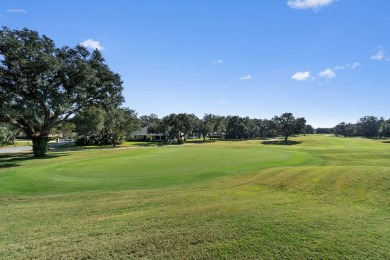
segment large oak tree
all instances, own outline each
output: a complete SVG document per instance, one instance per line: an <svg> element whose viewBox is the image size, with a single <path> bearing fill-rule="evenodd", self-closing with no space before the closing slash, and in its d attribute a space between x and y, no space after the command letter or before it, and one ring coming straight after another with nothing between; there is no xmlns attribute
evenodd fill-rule
<svg viewBox="0 0 390 260"><path fill-rule="evenodd" d="M106 105L119 104L123 102L122 89L122 82L119 75L111 71L98 50L91 52L79 45L73 48L67 47L57 48L52 40L44 35L39 35L38 32L27 29L13 30L4 27L0 32L0 122L6 122L23 130L33 141L34 156L39 157L46 155L48 135L52 129L61 125L80 111L84 106L93 104Z"/></svg>

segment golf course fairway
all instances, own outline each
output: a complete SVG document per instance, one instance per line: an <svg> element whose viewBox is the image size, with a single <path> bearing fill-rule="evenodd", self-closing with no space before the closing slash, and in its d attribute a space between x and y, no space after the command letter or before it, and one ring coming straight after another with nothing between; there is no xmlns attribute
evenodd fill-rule
<svg viewBox="0 0 390 260"><path fill-rule="evenodd" d="M348 138L319 135L294 137L295 145L262 144L262 140L201 142L182 145L155 146L129 145L121 148L93 149L67 149L51 151L45 159L34 159L28 154L16 154L0 155L0 259L158 259L300 259L304 258L337 259L390 259L390 143L380 139Z"/></svg>

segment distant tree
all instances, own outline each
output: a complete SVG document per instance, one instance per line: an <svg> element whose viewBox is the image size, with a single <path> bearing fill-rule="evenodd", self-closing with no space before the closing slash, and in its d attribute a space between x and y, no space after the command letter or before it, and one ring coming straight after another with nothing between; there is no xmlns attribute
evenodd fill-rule
<svg viewBox="0 0 390 260"><path fill-rule="evenodd" d="M81 45L74 48L65 47L57 48L52 40L45 36L40 36L38 32L27 29L13 30L3 27L0 33L0 122L5 122L22 130L33 142L34 157L46 156L48 136L52 129L57 127L67 121L88 105L114 103L119 104L124 100L121 94L122 88L122 82L119 75L111 71L105 63L101 54L97 49L91 53Z"/></svg>
<svg viewBox="0 0 390 260"><path fill-rule="evenodd" d="M216 124L216 120L215 115L211 114L205 114L202 119L201 122L200 127L200 131L203 137L204 141L205 141L208 135L211 140L211 135L214 130Z"/></svg>
<svg viewBox="0 0 390 260"><path fill-rule="evenodd" d="M226 126L227 124L226 117L222 116L215 115L214 118L215 118L215 122L213 130L213 134L218 134L220 136L226 132ZM213 136L210 137L213 138Z"/></svg>
<svg viewBox="0 0 390 260"><path fill-rule="evenodd" d="M379 132L379 128L383 121L384 121L383 118L379 119L377 117L373 116L367 116L360 118L361 119L357 122L357 126L358 132L359 134L368 138L373 138L378 136Z"/></svg>
<svg viewBox="0 0 390 260"><path fill-rule="evenodd" d="M143 127L150 126L155 124L158 123L159 119L157 115L152 113L153 114L148 115L144 115L140 117L141 125Z"/></svg>
<svg viewBox="0 0 390 260"><path fill-rule="evenodd" d="M346 124L347 123L344 122L340 123L334 127L334 134L337 136L342 135L346 137L346 133L345 128L346 128Z"/></svg>
<svg viewBox="0 0 390 260"><path fill-rule="evenodd" d="M74 138L78 135L77 134L75 130L76 126L75 125L72 121L67 121L58 127L52 129L51 134L60 135L63 137L70 138Z"/></svg>
<svg viewBox="0 0 390 260"><path fill-rule="evenodd" d="M343 123L340 123L336 126L334 128L334 133L336 136L341 135L345 137L349 137L355 135L356 130L356 126L354 124L342 122Z"/></svg>
<svg viewBox="0 0 390 260"><path fill-rule="evenodd" d="M119 143L125 140L127 136L128 136L133 132L140 128L141 124L140 120L138 119L137 114L134 110L127 108L112 108L107 110L104 124L104 129L108 134L111 140L112 146L116 147L117 143Z"/></svg>
<svg viewBox="0 0 390 260"><path fill-rule="evenodd" d="M379 129L379 135L382 137L390 137L390 119L387 120L382 122Z"/></svg>
<svg viewBox="0 0 390 260"><path fill-rule="evenodd" d="M285 142L287 142L289 136L293 135L295 133L296 127L296 122L295 118L292 113L285 113L280 116L275 116L273 119L274 123L275 122L278 127L279 133L284 136Z"/></svg>
<svg viewBox="0 0 390 260"><path fill-rule="evenodd" d="M314 130L313 126L309 125L307 125L306 124L305 129L306 134L314 134Z"/></svg>
<svg viewBox="0 0 390 260"><path fill-rule="evenodd" d="M228 139L244 139L246 136L248 132L248 126L247 126L245 118L244 118L237 116L228 116L227 119L226 136L224 136Z"/></svg>
<svg viewBox="0 0 390 260"><path fill-rule="evenodd" d="M350 137L355 135L356 133L356 125L354 124L349 123L345 125L345 135L343 136L347 137Z"/></svg>
<svg viewBox="0 0 390 260"><path fill-rule="evenodd" d="M177 119L180 127L180 130L183 134L184 141L187 141L188 136L194 132L195 130L199 129L200 123L200 121L198 117L193 114L191 114L181 113L177 115Z"/></svg>
<svg viewBox="0 0 390 260"><path fill-rule="evenodd" d="M247 128L246 138L249 139L253 139L258 136L259 131L258 120L259 119L252 119L248 117L245 117L244 120L245 123Z"/></svg>
<svg viewBox="0 0 390 260"><path fill-rule="evenodd" d="M14 144L14 142L17 132L16 130L12 128L13 127L9 125L4 123L0 123L0 146Z"/></svg>
<svg viewBox="0 0 390 260"><path fill-rule="evenodd" d="M104 122L106 117L106 113L104 109L102 107L92 106L87 106L80 112L74 117L73 121L75 125L75 129L79 136L88 136L92 134L98 133L100 131L104 128Z"/></svg>
<svg viewBox="0 0 390 260"><path fill-rule="evenodd" d="M295 135L302 134L306 134L306 119L302 117L300 118L296 118L295 120L294 133Z"/></svg>
<svg viewBox="0 0 390 260"><path fill-rule="evenodd" d="M315 133L318 134L330 134L334 133L334 128L316 128Z"/></svg>
<svg viewBox="0 0 390 260"><path fill-rule="evenodd" d="M267 127L267 137L274 137L278 135L278 127L277 123L273 120L264 119L263 121L266 123Z"/></svg>
<svg viewBox="0 0 390 260"><path fill-rule="evenodd" d="M68 122L66 122L58 127L58 131L59 129L60 133L62 133L64 137L72 138L72 139L76 137L77 133L76 135L75 128L75 124L71 121Z"/></svg>
<svg viewBox="0 0 390 260"><path fill-rule="evenodd" d="M262 136L262 133L264 125L263 120L261 119L253 119L253 124L257 125L256 126L256 131L255 136L258 137L262 138L263 140Z"/></svg>
<svg viewBox="0 0 390 260"><path fill-rule="evenodd" d="M169 137L172 138L176 139L178 143L182 143L186 141L188 137L188 135L198 128L199 122L198 118L193 114L188 114L184 113L176 114L173 113L168 116L163 118L163 125L165 129L169 131Z"/></svg>
<svg viewBox="0 0 390 260"><path fill-rule="evenodd" d="M264 119L259 119L256 121L259 128L258 129L258 137L264 140L265 139L270 135L273 130L276 130L274 122L272 120Z"/></svg>
<svg viewBox="0 0 390 260"><path fill-rule="evenodd" d="M155 133L159 133L164 135L165 142L166 144L171 140L169 139L174 138L175 134L173 130L172 129L171 123L173 118L177 115L173 114L172 114L162 118L158 123L156 123L152 126L153 128L154 129L150 131L154 131Z"/></svg>

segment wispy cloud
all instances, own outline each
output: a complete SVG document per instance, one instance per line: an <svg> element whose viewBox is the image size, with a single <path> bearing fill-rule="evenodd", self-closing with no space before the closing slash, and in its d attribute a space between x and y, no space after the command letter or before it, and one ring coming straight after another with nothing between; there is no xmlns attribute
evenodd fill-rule
<svg viewBox="0 0 390 260"><path fill-rule="evenodd" d="M80 44L85 47L99 50L103 50L104 49L102 45L101 45L99 41L94 41L93 39L89 39L85 41Z"/></svg>
<svg viewBox="0 0 390 260"><path fill-rule="evenodd" d="M361 66L361 64L357 62L354 63L350 65L349 63L347 66L348 67L352 69L354 69Z"/></svg>
<svg viewBox="0 0 390 260"><path fill-rule="evenodd" d="M386 57L386 53L382 46L381 46L379 47L378 47L374 54L370 57L372 61L373 60L387 60L390 58Z"/></svg>
<svg viewBox="0 0 390 260"><path fill-rule="evenodd" d="M354 63L343 65L337 65L332 68L326 68L316 74L318 75L317 79L321 78L325 78L329 79L337 77L336 76L336 71L349 70L354 70L360 66L362 65L358 62L354 62ZM310 76L310 71L306 71L302 72L297 72L293 74L291 78L298 81L315 80L316 80L316 78Z"/></svg>
<svg viewBox="0 0 390 260"><path fill-rule="evenodd" d="M383 60L385 57L385 52L382 50L381 50L377 52L373 55L371 57L372 60Z"/></svg>
<svg viewBox="0 0 390 260"><path fill-rule="evenodd" d="M312 9L316 11L323 7L327 6L338 0L290 0L288 1L287 2L288 6L295 9Z"/></svg>
<svg viewBox="0 0 390 260"><path fill-rule="evenodd" d="M318 73L318 76L324 78L334 78L336 75L336 73L332 70L328 68L329 69L326 69Z"/></svg>
<svg viewBox="0 0 390 260"><path fill-rule="evenodd" d="M238 78L241 80L249 80L253 77L251 75L247 75L242 77Z"/></svg>
<svg viewBox="0 0 390 260"><path fill-rule="evenodd" d="M25 14L28 12L24 9L8 9L7 12L10 13L14 13Z"/></svg>
<svg viewBox="0 0 390 260"><path fill-rule="evenodd" d="M224 63L224 60L222 59L218 59L220 60L216 60L212 62L213 65L222 64Z"/></svg>
<svg viewBox="0 0 390 260"><path fill-rule="evenodd" d="M337 65L332 69L335 70L343 70L348 69L352 70L357 68L361 66L361 64L357 62L354 63L345 65Z"/></svg>
<svg viewBox="0 0 390 260"><path fill-rule="evenodd" d="M297 72L294 74L293 74L291 78L298 81L303 81L311 79L309 70L304 72Z"/></svg>

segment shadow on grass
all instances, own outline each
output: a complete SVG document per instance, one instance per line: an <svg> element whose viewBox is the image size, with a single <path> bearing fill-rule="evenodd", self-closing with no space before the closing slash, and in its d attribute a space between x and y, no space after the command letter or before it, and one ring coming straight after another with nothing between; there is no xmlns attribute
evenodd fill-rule
<svg viewBox="0 0 390 260"><path fill-rule="evenodd" d="M218 140L211 140L205 139L207 140L187 140L187 142L185 143L192 144L203 144L216 142Z"/></svg>
<svg viewBox="0 0 390 260"><path fill-rule="evenodd" d="M46 157L34 157L32 153L10 153L6 154L0 154L0 169L3 168L8 168L21 166L21 163L25 161L34 160L44 160L51 159L64 156L67 154L65 153L56 153L54 154L48 153Z"/></svg>
<svg viewBox="0 0 390 260"><path fill-rule="evenodd" d="M301 142L303 141L298 141L286 140L288 141L280 140L272 140L268 141L263 141L260 143L267 145L295 145L303 143Z"/></svg>
<svg viewBox="0 0 390 260"><path fill-rule="evenodd" d="M159 147L167 145L167 144L164 143L166 142L138 142L140 143L135 143L130 146L121 146L124 147L129 147L133 146L140 147Z"/></svg>

